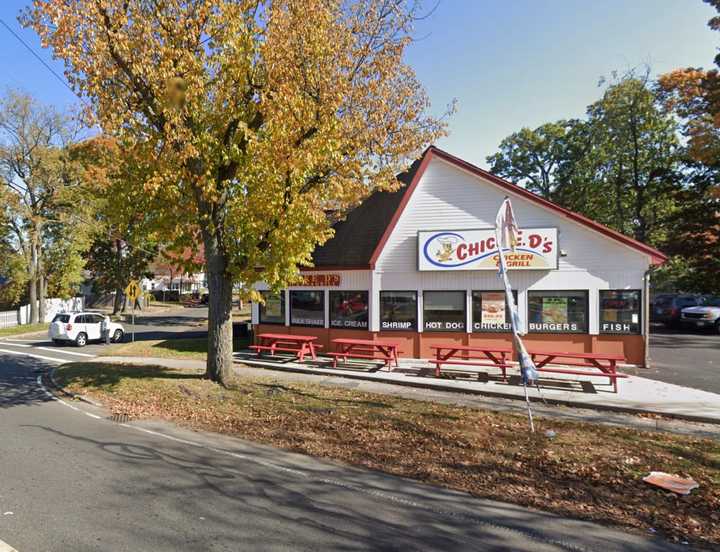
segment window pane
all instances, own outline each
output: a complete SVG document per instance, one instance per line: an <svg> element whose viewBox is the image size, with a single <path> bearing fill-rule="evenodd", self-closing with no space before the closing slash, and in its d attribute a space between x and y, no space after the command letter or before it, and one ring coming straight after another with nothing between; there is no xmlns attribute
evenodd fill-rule
<svg viewBox="0 0 720 552"><path fill-rule="evenodd" d="M259 317L260 323L279 324L285 324L285 295L283 292L275 293L268 291L260 292L265 300L265 304L259 303Z"/></svg>
<svg viewBox="0 0 720 552"><path fill-rule="evenodd" d="M417 329L417 296L415 291L380 291L380 308L381 330L413 330Z"/></svg>
<svg viewBox="0 0 720 552"><path fill-rule="evenodd" d="M336 328L347 328L368 329L368 291L330 291L330 326Z"/></svg>
<svg viewBox="0 0 720 552"><path fill-rule="evenodd" d="M465 331L465 317L466 295L465 291L426 291L423 295L423 304L424 326L424 331Z"/></svg>
<svg viewBox="0 0 720 552"><path fill-rule="evenodd" d="M629 334L635 334L640 333L641 307L641 294L640 290L600 290L600 333Z"/></svg>
<svg viewBox="0 0 720 552"><path fill-rule="evenodd" d="M506 302L504 291L472 291L472 298L473 332L507 332L511 331L511 318L510 309ZM517 291L513 290L513 296L517 305Z"/></svg>
<svg viewBox="0 0 720 552"><path fill-rule="evenodd" d="M561 291L557 292L549 291L528 291L529 332L552 333L587 333L587 322L588 318L587 291Z"/></svg>
<svg viewBox="0 0 720 552"><path fill-rule="evenodd" d="M324 291L290 291L290 305L291 325L317 326L324 327Z"/></svg>

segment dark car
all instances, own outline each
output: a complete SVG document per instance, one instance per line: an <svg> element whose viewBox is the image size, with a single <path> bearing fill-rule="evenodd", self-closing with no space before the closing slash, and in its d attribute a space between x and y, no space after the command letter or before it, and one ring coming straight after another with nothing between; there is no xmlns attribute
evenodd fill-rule
<svg viewBox="0 0 720 552"><path fill-rule="evenodd" d="M700 295L680 294L663 294L656 297L653 303L651 315L651 321L660 322L668 326L679 326L681 318L682 309L703 304L703 299Z"/></svg>

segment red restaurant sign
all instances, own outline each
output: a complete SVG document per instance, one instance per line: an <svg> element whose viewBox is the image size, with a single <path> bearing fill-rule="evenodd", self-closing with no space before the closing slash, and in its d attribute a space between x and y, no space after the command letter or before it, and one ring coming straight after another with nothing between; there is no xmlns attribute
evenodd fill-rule
<svg viewBox="0 0 720 552"><path fill-rule="evenodd" d="M302 274L302 282L298 285L309 287L338 287L341 283L341 278L340 274Z"/></svg>

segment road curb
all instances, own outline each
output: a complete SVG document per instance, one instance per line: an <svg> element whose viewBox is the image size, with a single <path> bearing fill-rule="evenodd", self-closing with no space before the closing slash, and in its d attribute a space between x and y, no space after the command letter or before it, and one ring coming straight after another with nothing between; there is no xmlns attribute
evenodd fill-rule
<svg viewBox="0 0 720 552"><path fill-rule="evenodd" d="M0 336L0 342L7 340L11 340L24 337L41 336L47 336L49 330L41 330L43 331L28 332L19 334L15 334Z"/></svg>
<svg viewBox="0 0 720 552"><path fill-rule="evenodd" d="M245 361L235 360L235 364L244 364L254 368L260 368L270 371L280 371L334 377L340 377L385 384L447 392L525 401L524 396L500 392L477 389L453 389L432 382L422 383L411 381L385 381L370 377L360 373L350 373L334 374L310 368L297 368L290 366L267 366ZM672 419L716 425L720 425L720 421L716 418L684 414L679 414L605 404L593 404L562 399L548 398L543 399L531 396L529 401L541 403L600 411L608 411L638 415L653 415L661 418Z"/></svg>
<svg viewBox="0 0 720 552"><path fill-rule="evenodd" d="M50 388L68 398L86 403L99 408L104 406L102 404L98 403L83 395L77 394L69 391L57 383L54 375L56 368L52 368L46 372L45 372Z"/></svg>

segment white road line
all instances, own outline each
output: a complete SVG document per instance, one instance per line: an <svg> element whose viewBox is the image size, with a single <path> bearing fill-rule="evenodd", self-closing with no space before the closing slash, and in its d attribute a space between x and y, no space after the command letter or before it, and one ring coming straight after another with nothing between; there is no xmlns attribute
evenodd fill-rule
<svg viewBox="0 0 720 552"><path fill-rule="evenodd" d="M0 552L18 552L17 550L8 544L1 540L0 541Z"/></svg>
<svg viewBox="0 0 720 552"><path fill-rule="evenodd" d="M43 340L39 339L22 339L6 338L4 339L0 339L0 341L5 342L29 342L33 343L34 342L39 342Z"/></svg>
<svg viewBox="0 0 720 552"><path fill-rule="evenodd" d="M97 355L76 352L72 351L68 351L60 349L47 347L34 347L40 350L48 351L60 354L74 355L83 357L92 358L96 357Z"/></svg>
<svg viewBox="0 0 720 552"><path fill-rule="evenodd" d="M10 346L16 347L29 348L33 346L31 345L22 343L18 343L6 341L4 341L4 343Z"/></svg>
<svg viewBox="0 0 720 552"><path fill-rule="evenodd" d="M76 411L84 412L77 407L66 402L56 396L52 393L43 385L42 380L42 375L38 375L36 381L38 385L44 392L48 397L63 405Z"/></svg>
<svg viewBox="0 0 720 552"><path fill-rule="evenodd" d="M88 412L83 412L88 416L97 419L102 419L102 417L92 413Z"/></svg>
<svg viewBox="0 0 720 552"><path fill-rule="evenodd" d="M30 357L48 361L60 363L64 363L65 360L56 358L39 355L18 351L9 350L5 349L0 349L0 353L4 353Z"/></svg>

